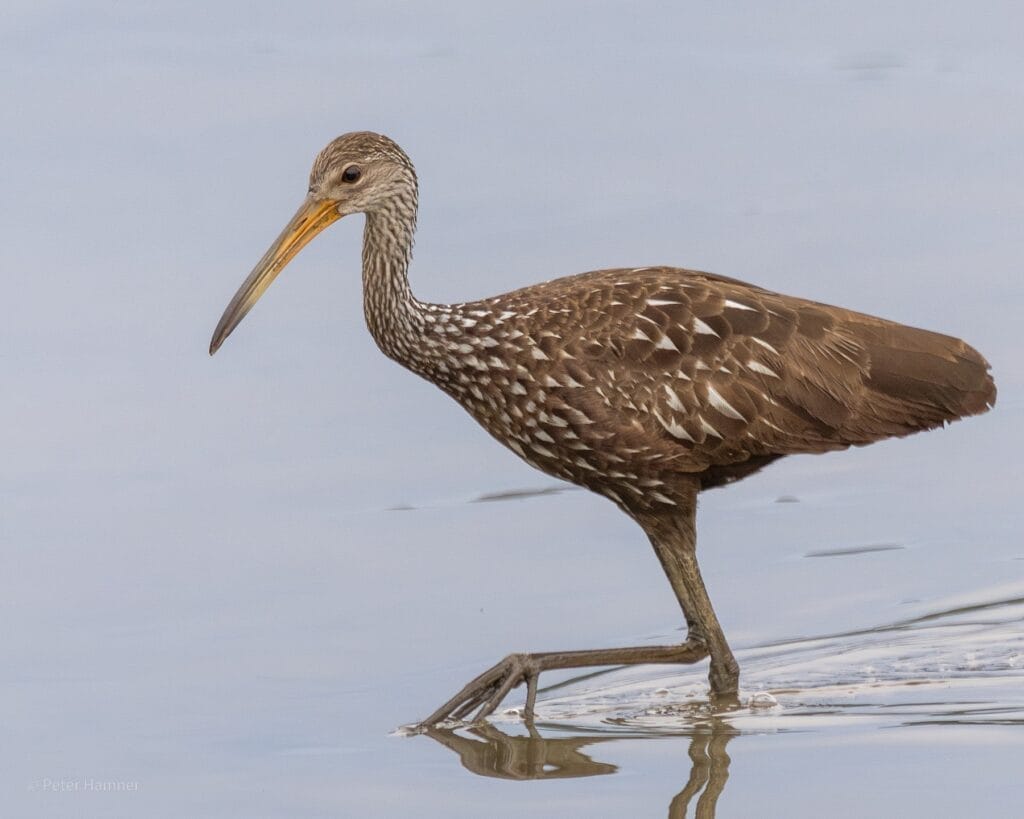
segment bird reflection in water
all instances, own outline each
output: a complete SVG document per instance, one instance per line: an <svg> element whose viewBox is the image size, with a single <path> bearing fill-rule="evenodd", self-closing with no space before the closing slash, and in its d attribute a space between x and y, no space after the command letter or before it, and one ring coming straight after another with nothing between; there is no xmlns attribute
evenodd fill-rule
<svg viewBox="0 0 1024 819"><path fill-rule="evenodd" d="M513 735L505 733L493 723L484 722L459 730L435 726L426 728L423 733L457 754L463 767L476 775L511 780L558 779L596 776L616 773L619 766L593 759L583 749L605 743L626 739L641 739L689 737L690 771L684 787L671 799L668 809L668 819L683 819L696 796L695 816L704 819L715 815L717 801L724 788L729 775L730 758L726 750L727 743L739 732L725 720L714 718L687 726L677 734L617 733L610 735L591 734L566 737L543 737L533 725L527 725L529 735Z"/></svg>

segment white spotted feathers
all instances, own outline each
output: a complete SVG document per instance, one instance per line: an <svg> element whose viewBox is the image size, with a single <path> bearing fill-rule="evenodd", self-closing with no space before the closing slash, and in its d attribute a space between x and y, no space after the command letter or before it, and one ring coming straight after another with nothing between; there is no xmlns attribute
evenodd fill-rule
<svg viewBox="0 0 1024 819"><path fill-rule="evenodd" d="M555 476L590 487L629 508L674 504L673 476L697 475L705 488L740 478L784 454L835 449L927 428L948 419L967 397L985 389L985 362L961 341L841 309L780 295L712 274L673 268L598 271L545 283L478 302L450 305L421 304L408 295L407 283L385 265L366 279L368 305L389 305L392 318L369 323L383 350L449 393L494 436L534 466ZM882 352L889 357L912 352L966 367L958 377L940 375L938 393L886 390L873 367ZM373 218L368 219L367 238L372 240Z"/></svg>

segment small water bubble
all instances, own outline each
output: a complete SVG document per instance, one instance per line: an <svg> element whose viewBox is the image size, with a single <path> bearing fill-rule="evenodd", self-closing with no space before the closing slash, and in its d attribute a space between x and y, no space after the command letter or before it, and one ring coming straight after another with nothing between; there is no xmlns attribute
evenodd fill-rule
<svg viewBox="0 0 1024 819"><path fill-rule="evenodd" d="M770 693L766 691L753 693L748 702L748 707L752 708L763 709L777 707L779 704L777 699Z"/></svg>

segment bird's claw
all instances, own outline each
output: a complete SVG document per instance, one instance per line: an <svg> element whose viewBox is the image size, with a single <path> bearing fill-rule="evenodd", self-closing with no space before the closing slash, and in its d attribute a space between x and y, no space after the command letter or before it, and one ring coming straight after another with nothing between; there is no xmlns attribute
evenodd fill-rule
<svg viewBox="0 0 1024 819"><path fill-rule="evenodd" d="M540 665L531 654L511 654L471 681L458 693L419 725L424 728L433 726L443 721L452 720L470 724L477 723L494 713L510 691L525 682L528 688L527 700L523 715L525 721L532 722Z"/></svg>

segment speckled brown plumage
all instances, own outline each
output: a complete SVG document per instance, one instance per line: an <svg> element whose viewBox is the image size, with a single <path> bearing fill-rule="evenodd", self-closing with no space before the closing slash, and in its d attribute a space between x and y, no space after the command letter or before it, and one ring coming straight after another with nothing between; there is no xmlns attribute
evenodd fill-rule
<svg viewBox="0 0 1024 819"><path fill-rule="evenodd" d="M837 308L776 294L741 282L694 271L663 267L598 271L538 285L482 301L429 310L414 368L458 400L492 435L536 467L599 492L628 507L674 503L673 486L678 475L696 476L704 489L742 475L781 455L825 451L910 433L986 409L995 393L984 359L960 340Z"/></svg>
<svg viewBox="0 0 1024 819"><path fill-rule="evenodd" d="M650 538L683 609L691 634L682 646L510 656L466 687L426 721L490 713L512 686L528 683L527 714L531 714L538 674L545 669L622 662L692 662L710 654L712 691L721 697L736 697L738 669L716 619L696 566L694 520L697 492L741 478L784 455L830 451L931 428L993 406L996 393L985 359L961 340L870 316L777 293L725 277L672 267L603 270L559 279L479 301L452 305L422 303L412 295L407 278L418 204L415 170L403 151L387 137L362 131L337 138L314 163L307 201L228 306L210 346L215 351L279 271L310 238L337 218L358 211L366 214L363 253L364 314L370 331L384 353L446 391L497 439L536 468L610 498L640 523Z"/></svg>

